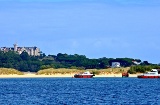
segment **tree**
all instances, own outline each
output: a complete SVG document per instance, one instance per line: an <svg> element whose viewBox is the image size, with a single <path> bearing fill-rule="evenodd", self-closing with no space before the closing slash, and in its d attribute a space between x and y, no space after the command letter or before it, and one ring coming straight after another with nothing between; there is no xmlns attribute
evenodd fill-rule
<svg viewBox="0 0 160 105"><path fill-rule="evenodd" d="M20 56L22 59L27 61L27 59L28 61L30 57L29 56L27 52L25 51L23 51L20 55Z"/></svg>

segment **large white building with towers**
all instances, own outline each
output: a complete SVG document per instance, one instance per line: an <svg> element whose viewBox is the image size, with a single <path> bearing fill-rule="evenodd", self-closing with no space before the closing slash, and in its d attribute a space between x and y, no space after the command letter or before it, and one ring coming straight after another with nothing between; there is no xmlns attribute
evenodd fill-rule
<svg viewBox="0 0 160 105"><path fill-rule="evenodd" d="M6 52L10 51L14 51L18 53L19 54L20 54L24 51L28 53L28 55L33 56L40 56L40 49L36 47L18 47L18 44L15 43L14 45L13 43L14 47L1 47L0 50Z"/></svg>

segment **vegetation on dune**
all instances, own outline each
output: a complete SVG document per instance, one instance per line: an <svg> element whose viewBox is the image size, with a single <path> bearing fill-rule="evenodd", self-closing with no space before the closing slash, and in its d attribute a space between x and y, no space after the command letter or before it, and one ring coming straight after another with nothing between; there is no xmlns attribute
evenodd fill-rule
<svg viewBox="0 0 160 105"><path fill-rule="evenodd" d="M17 70L10 68L0 68L0 75L8 75L13 74L11 75L15 74L19 75L23 75L23 73Z"/></svg>
<svg viewBox="0 0 160 105"><path fill-rule="evenodd" d="M124 72L127 72L131 74L142 73L149 71L152 69L160 69L160 67L158 66L145 66L137 65L139 66L124 67L126 68L120 67L122 68L115 68L99 69L85 69L87 70L71 69L61 68L57 69L51 68L40 70L35 74L40 75L49 75L62 74L66 75L64 74L75 74L82 73L86 71L90 71L90 73L97 75L113 74L120 74ZM0 68L0 75L4 75L13 74L23 75L23 72L21 72L17 70L9 68Z"/></svg>
<svg viewBox="0 0 160 105"><path fill-rule="evenodd" d="M72 69L67 69L63 68L55 69L51 68L38 71L37 74L40 75L47 75L62 74L75 74L82 73L86 71L90 71L90 73L92 73L96 75L102 75L114 73L114 74L118 74L123 72L127 72L129 69L129 67L125 68L115 68L101 69L88 69L84 70Z"/></svg>
<svg viewBox="0 0 160 105"><path fill-rule="evenodd" d="M43 75L41 74L48 75L61 74L70 74L75 73L79 71L80 71L82 70L70 69L61 68L59 69L50 68L48 69L40 70L36 73L39 75Z"/></svg>

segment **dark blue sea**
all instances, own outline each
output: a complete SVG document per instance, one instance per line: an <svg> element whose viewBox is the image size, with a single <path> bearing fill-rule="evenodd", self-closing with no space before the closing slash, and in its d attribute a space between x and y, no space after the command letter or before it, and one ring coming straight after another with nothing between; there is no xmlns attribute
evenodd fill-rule
<svg viewBox="0 0 160 105"><path fill-rule="evenodd" d="M0 105L160 105L160 79L148 79L128 78L92 78L88 79L66 78L6 78L8 79L3 78L5 79L0 79Z"/></svg>

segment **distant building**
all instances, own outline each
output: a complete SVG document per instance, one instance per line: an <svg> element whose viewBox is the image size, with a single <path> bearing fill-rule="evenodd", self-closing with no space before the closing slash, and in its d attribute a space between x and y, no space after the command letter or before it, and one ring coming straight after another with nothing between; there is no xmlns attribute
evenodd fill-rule
<svg viewBox="0 0 160 105"><path fill-rule="evenodd" d="M24 51L25 51L29 54L27 55L34 56L40 56L40 49L36 47L18 47L18 45L16 44L12 44L15 46L13 47L1 47L0 50L6 52L10 51L14 51L18 53L19 54L20 54Z"/></svg>
<svg viewBox="0 0 160 105"><path fill-rule="evenodd" d="M142 64L140 63L142 62L132 61L132 62L136 65Z"/></svg>
<svg viewBox="0 0 160 105"><path fill-rule="evenodd" d="M121 67L119 62L112 62L112 66L110 67L114 68L118 68Z"/></svg>

